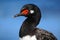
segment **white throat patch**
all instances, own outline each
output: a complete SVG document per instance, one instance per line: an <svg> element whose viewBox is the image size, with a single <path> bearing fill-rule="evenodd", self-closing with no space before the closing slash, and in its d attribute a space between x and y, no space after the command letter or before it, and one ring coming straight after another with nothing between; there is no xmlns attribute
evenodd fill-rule
<svg viewBox="0 0 60 40"><path fill-rule="evenodd" d="M32 36L28 35L26 36L25 36L19 39L20 40L37 40L35 35Z"/></svg>

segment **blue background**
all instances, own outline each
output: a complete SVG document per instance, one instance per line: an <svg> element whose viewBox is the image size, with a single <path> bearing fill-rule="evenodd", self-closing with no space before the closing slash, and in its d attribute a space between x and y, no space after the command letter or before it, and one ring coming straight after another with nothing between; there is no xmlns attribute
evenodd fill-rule
<svg viewBox="0 0 60 40"><path fill-rule="evenodd" d="M25 17L21 17L13 18L14 15L20 12L21 7L25 4L27 4L32 3L37 5L41 10L42 17L40 23L37 27L40 28L47 30L50 32L51 32L56 36L58 40L60 40L60 0L0 0L0 40L19 40L19 31L20 27L25 19L27 19Z"/></svg>

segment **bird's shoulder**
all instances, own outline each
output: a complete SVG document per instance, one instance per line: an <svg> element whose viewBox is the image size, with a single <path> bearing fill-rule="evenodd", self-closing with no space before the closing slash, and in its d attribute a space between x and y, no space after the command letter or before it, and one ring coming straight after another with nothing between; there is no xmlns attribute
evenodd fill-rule
<svg viewBox="0 0 60 40"><path fill-rule="evenodd" d="M36 28L35 30L35 34L37 37L37 39L41 40L39 39L44 40L57 40L55 36L50 32L47 31L43 29Z"/></svg>

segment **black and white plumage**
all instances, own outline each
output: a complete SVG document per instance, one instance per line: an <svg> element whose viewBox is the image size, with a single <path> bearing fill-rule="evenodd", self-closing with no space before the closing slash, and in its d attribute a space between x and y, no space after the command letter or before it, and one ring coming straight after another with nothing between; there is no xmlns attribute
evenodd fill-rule
<svg viewBox="0 0 60 40"><path fill-rule="evenodd" d="M20 40L57 40L55 36L51 33L45 30L37 28L37 24L38 25L41 18L41 11L40 10L36 5L32 4L27 4L23 6L19 14L15 15L14 17L20 16L24 16L28 18L23 22L23 23L21 27L19 32L19 36Z"/></svg>

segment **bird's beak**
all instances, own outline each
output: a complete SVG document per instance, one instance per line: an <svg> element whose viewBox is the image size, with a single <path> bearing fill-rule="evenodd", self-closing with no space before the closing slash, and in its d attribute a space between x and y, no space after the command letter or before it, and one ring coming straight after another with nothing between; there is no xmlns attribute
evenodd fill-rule
<svg viewBox="0 0 60 40"><path fill-rule="evenodd" d="M19 14L14 15L14 19L16 17L23 16L22 13L17 13Z"/></svg>
<svg viewBox="0 0 60 40"><path fill-rule="evenodd" d="M25 9L20 13L16 14L14 17L22 16L26 16L29 12L29 10Z"/></svg>

